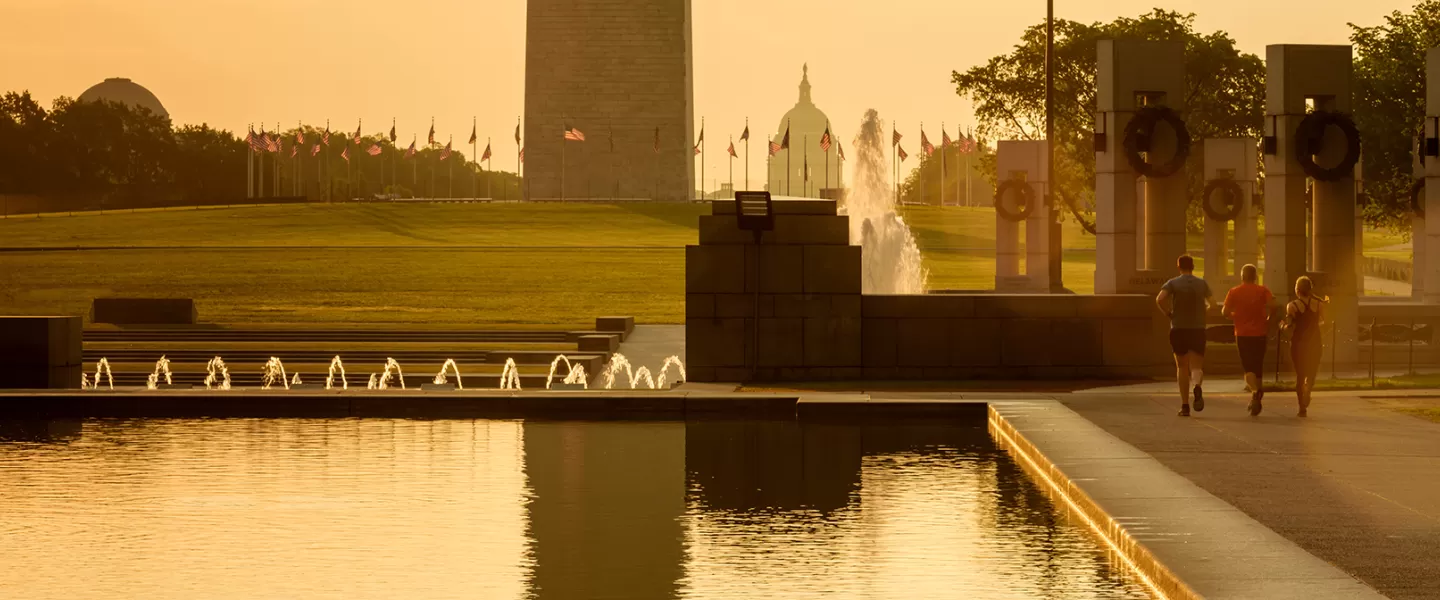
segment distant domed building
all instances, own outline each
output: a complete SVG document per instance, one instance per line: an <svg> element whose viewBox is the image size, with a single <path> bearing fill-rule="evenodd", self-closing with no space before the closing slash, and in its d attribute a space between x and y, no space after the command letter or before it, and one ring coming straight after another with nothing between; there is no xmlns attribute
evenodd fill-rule
<svg viewBox="0 0 1440 600"><path fill-rule="evenodd" d="M110 78L89 88L78 97L78 101L87 102L104 100L126 104L131 107L139 107L146 108L152 113L168 119L169 114L156 96L144 87L131 81L127 78Z"/></svg>
<svg viewBox="0 0 1440 600"><path fill-rule="evenodd" d="M822 197L822 190L829 188L843 188L843 175L836 145L840 140L828 118L812 101L807 64L803 68L797 104L780 120L773 142L782 143L788 128L790 136L790 150L779 150L770 160L768 183L768 191L775 195ZM827 127L831 127L832 145L828 153L820 149L821 139ZM809 170L808 182L805 169L807 165ZM829 172L827 184L827 160ZM787 163L789 178L787 186Z"/></svg>

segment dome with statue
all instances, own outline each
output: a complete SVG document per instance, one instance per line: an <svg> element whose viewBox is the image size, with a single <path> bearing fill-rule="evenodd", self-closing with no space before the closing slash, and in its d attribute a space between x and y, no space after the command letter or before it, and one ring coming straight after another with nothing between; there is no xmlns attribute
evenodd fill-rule
<svg viewBox="0 0 1440 600"><path fill-rule="evenodd" d="M790 141L790 149L780 150L770 157L768 189L773 195L811 197L834 197L830 191L843 187L842 167L837 146L840 140L826 114L813 103L807 64L802 67L802 76L797 103L781 119L772 140L776 144L782 144L788 130ZM828 151L821 149L821 140L827 128L831 133L832 143Z"/></svg>
<svg viewBox="0 0 1440 600"><path fill-rule="evenodd" d="M170 116L156 96L144 87L126 78L110 78L89 88L76 99L81 102L110 101L127 105L133 108L146 108L153 114L166 118Z"/></svg>

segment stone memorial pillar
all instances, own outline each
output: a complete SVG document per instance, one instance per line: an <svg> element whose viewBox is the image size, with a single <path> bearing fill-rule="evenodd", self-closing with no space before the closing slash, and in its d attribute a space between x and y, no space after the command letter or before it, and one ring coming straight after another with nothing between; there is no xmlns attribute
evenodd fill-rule
<svg viewBox="0 0 1440 600"><path fill-rule="evenodd" d="M1410 192L1410 202L1412 229L1412 268L1411 272L1412 300L1424 301L1425 295L1426 249L1425 180L1424 136L1422 132L1414 141L1412 149L1412 175L1415 180Z"/></svg>
<svg viewBox="0 0 1440 600"><path fill-rule="evenodd" d="M1046 172L1046 141L1004 140L997 142L996 154L998 185L995 199L996 213L996 291L1012 293L1046 293L1049 289L1049 246L1048 223L1043 202L1047 190L1048 176ZM1020 273L1022 223L1024 234L1024 273Z"/></svg>
<svg viewBox="0 0 1440 600"><path fill-rule="evenodd" d="M1319 294L1330 296L1329 319L1334 321L1339 340L1330 340L1331 327L1324 327L1328 352L1336 352L1335 361L1352 364L1358 359L1358 273L1355 222L1356 200L1354 168L1359 159L1359 137L1348 115L1352 108L1351 98L1352 48L1347 45L1273 45L1267 47L1267 94L1264 143L1266 171L1265 191L1266 243L1265 283L1278 295L1293 294L1294 280L1302 274L1310 274ZM1306 262L1306 179L1313 185L1311 262Z"/></svg>
<svg viewBox="0 0 1440 600"><path fill-rule="evenodd" d="M1423 301L1428 304L1440 304L1440 218L1432 220L1427 218L1429 213L1440 209L1440 182L1430 183L1440 178L1440 160L1434 160L1440 153L1440 48L1432 48L1427 53L1426 81L1426 110L1421 157L1425 185L1421 193L1421 210L1417 211L1425 236L1415 238L1415 275L1423 284Z"/></svg>
<svg viewBox="0 0 1440 600"><path fill-rule="evenodd" d="M1252 138L1225 138L1204 140L1204 173L1206 184L1202 201L1205 202L1204 259L1204 279L1217 294L1239 283L1240 269L1246 264L1256 264L1258 260L1258 213L1253 204L1259 141ZM1228 229L1234 222L1233 243L1233 260L1231 254L1232 237Z"/></svg>
<svg viewBox="0 0 1440 600"><path fill-rule="evenodd" d="M1159 285L1174 274L1175 259L1185 251L1186 183L1183 167L1189 153L1189 136L1182 119L1185 96L1183 43L1104 39L1098 43L1097 64L1096 164L1097 258L1095 288L1097 294L1138 293L1154 294Z"/></svg>

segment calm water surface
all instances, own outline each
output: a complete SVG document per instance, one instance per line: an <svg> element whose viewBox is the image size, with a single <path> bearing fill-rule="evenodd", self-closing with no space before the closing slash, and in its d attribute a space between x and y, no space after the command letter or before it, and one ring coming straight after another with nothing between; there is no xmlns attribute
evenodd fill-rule
<svg viewBox="0 0 1440 600"><path fill-rule="evenodd" d="M0 422L0 589L6 597L83 599L394 598L809 598L1122 599L1146 597L1078 525L1068 522L974 422L942 424L803 425L788 421L662 422L335 420L90 420Z"/></svg>

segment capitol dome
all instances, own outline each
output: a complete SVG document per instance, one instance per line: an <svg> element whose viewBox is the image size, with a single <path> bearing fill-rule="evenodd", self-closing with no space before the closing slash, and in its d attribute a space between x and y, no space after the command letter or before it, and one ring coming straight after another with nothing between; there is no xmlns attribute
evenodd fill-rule
<svg viewBox="0 0 1440 600"><path fill-rule="evenodd" d="M827 116L812 100L807 64L803 67L797 103L780 119L773 141L779 145L789 130L791 151L782 150L770 159L768 189L772 194L794 196L821 197L821 189L842 187L841 164L838 159L838 149L833 146L841 141ZM828 126L832 136L832 147L828 153L819 149L820 140ZM786 183L787 159L790 182ZM805 170L806 164L810 168L807 182Z"/></svg>
<svg viewBox="0 0 1440 600"><path fill-rule="evenodd" d="M125 104L133 108L139 107L148 109L152 113L165 118L170 116L157 97L147 89L126 78L110 78L91 87L79 96L78 101L87 102L104 100Z"/></svg>

